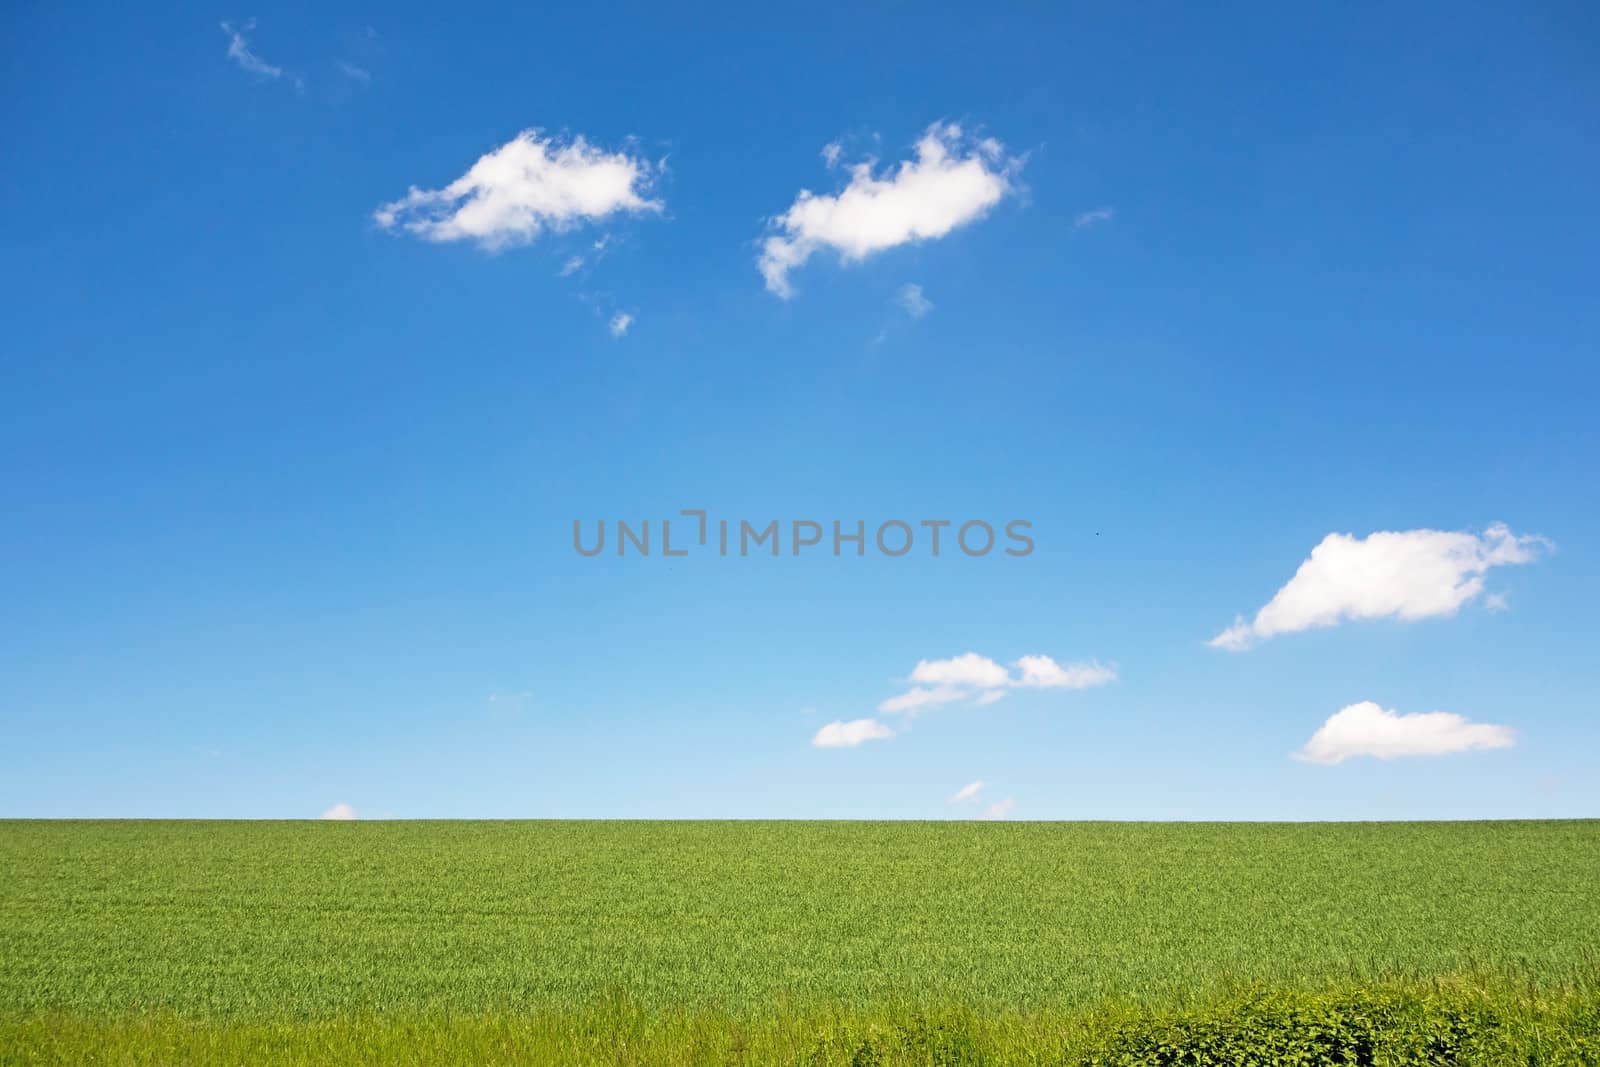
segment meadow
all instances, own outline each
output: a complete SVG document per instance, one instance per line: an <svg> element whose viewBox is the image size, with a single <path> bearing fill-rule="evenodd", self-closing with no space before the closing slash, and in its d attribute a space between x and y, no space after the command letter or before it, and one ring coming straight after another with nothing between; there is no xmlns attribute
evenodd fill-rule
<svg viewBox="0 0 1600 1067"><path fill-rule="evenodd" d="M0 822L0 1063L346 1062L661 1063L1275 1063L1600 1063L1600 822L1297 824L666 822Z"/></svg>

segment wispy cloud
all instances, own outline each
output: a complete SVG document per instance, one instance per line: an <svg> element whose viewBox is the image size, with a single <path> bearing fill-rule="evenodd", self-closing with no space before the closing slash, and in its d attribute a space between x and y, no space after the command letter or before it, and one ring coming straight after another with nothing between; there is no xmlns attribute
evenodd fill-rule
<svg viewBox="0 0 1600 1067"><path fill-rule="evenodd" d="M985 784L980 778L962 787L948 799L948 803L957 804L977 800L979 793L985 788Z"/></svg>
<svg viewBox="0 0 1600 1067"><path fill-rule="evenodd" d="M1073 224L1075 229L1084 229L1106 224L1112 221L1115 216L1115 209L1108 207L1082 212L1076 216Z"/></svg>
<svg viewBox="0 0 1600 1067"><path fill-rule="evenodd" d="M1454 615L1459 608L1484 592L1484 574L1493 567L1529 563L1551 545L1544 537L1515 535L1503 524L1493 524L1482 535L1426 529L1374 533L1362 539L1349 534L1329 534L1312 551L1293 576L1249 622L1242 616L1208 642L1212 647L1240 651L1278 635L1334 625L1346 620L1396 619L1406 621ZM1490 606L1494 609L1505 607L1503 598Z"/></svg>
<svg viewBox="0 0 1600 1067"><path fill-rule="evenodd" d="M865 718L851 721L836 721L826 724L814 735L812 745L820 748L853 747L871 740L888 739L894 736L893 731L886 725L874 719Z"/></svg>
<svg viewBox="0 0 1600 1067"><path fill-rule="evenodd" d="M374 70L383 60L385 48L380 35L374 27L367 25L359 35L347 35L343 54L334 60L335 69L347 80L364 88L370 86L374 79Z"/></svg>
<svg viewBox="0 0 1600 1067"><path fill-rule="evenodd" d="M489 252L530 243L547 230L564 230L581 223L596 223L616 215L660 212L663 202L647 196L656 168L644 159L621 152L606 152L578 137L566 143L529 129L481 158L466 173L440 190L411 189L405 197L380 206L372 217L382 229L405 232L432 242L470 240Z"/></svg>
<svg viewBox="0 0 1600 1067"><path fill-rule="evenodd" d="M614 338L620 338L626 334L634 321L634 317L631 313L623 312L618 312L611 319L609 323L609 331Z"/></svg>
<svg viewBox="0 0 1600 1067"><path fill-rule="evenodd" d="M321 814L320 818L324 820L346 821L357 819L357 814L354 808L348 803L338 803L328 809Z"/></svg>
<svg viewBox="0 0 1600 1067"><path fill-rule="evenodd" d="M285 73L284 68L268 63L253 51L245 34L254 30L257 24L255 19L251 18L238 28L226 21L221 22L221 28L229 39L227 55L237 66L249 73L271 80L283 79ZM295 81L298 87L299 81L296 77Z"/></svg>
<svg viewBox="0 0 1600 1067"><path fill-rule="evenodd" d="M1021 674L1012 684L1020 687L1081 689L1104 685L1117 680L1115 669L1093 661L1062 666L1048 656L1036 655L1020 657L1014 664Z"/></svg>
<svg viewBox="0 0 1600 1067"><path fill-rule="evenodd" d="M912 688L879 703L878 710L883 713L915 713L932 706L962 702L983 706L1001 700L1008 690L1019 688L1084 689L1109 684L1118 680L1116 668L1095 661L1061 664L1045 655L1027 655L1012 662L1014 673L989 657L969 652L949 659L919 661L907 679Z"/></svg>
<svg viewBox="0 0 1600 1067"><path fill-rule="evenodd" d="M1482 749L1506 748L1515 745L1516 733L1509 726L1472 723L1460 715L1439 711L1401 715L1368 700L1342 708L1328 719L1293 757L1306 762L1336 764L1353 757L1370 756L1385 760L1403 757L1439 755Z"/></svg>
<svg viewBox="0 0 1600 1067"><path fill-rule="evenodd" d="M897 299L901 307L913 318L921 318L930 312L934 306L930 300L925 296L923 288L920 284L909 283L902 286L897 294Z"/></svg>
<svg viewBox="0 0 1600 1067"><path fill-rule="evenodd" d="M995 821L1007 819L1016 806L1015 798L1007 798L987 806L977 817L982 820Z"/></svg>
<svg viewBox="0 0 1600 1067"><path fill-rule="evenodd" d="M587 252L569 255L558 272L560 277L569 277L587 268L592 269L604 258L612 242L610 234L603 234L589 245Z"/></svg>
<svg viewBox="0 0 1600 1067"><path fill-rule="evenodd" d="M953 230L981 218L1013 189L1013 177L1022 161L1007 158L1004 147L995 139L973 139L956 124L934 123L915 145L915 158L880 176L872 159L849 167L849 184L836 194L818 195L803 189L791 206L770 222L775 232L763 240L757 264L769 291L786 300L794 294L789 275L819 250L832 248L843 262L854 262L896 246L944 237ZM833 143L822 150L830 168L837 163L842 149Z"/></svg>
<svg viewBox="0 0 1600 1067"><path fill-rule="evenodd" d="M974 695L972 690L956 686L941 686L937 687L915 687L902 694L884 700L878 706L878 712L895 713L913 711L928 706L961 701L971 699Z"/></svg>

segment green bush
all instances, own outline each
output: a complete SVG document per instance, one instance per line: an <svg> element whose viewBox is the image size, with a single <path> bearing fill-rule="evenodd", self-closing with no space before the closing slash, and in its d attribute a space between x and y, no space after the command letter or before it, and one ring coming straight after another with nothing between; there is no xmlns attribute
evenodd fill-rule
<svg viewBox="0 0 1600 1067"><path fill-rule="evenodd" d="M1445 1067L1494 1062L1504 1047L1504 1023L1490 1007L1469 996L1361 992L1335 995L1261 994L1235 1007L1209 1013L1137 1020L1122 1024L1081 1061L1084 1067L1253 1067L1357 1065L1364 1067Z"/></svg>

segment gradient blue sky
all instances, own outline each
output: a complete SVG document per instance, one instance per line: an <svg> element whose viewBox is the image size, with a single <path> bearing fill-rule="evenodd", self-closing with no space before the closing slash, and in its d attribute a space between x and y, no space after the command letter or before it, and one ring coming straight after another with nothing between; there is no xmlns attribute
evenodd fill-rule
<svg viewBox="0 0 1600 1067"><path fill-rule="evenodd" d="M0 422L0 816L314 817L338 803L370 816L963 817L1010 798L1013 818L1448 818L1600 815L1595 611L1599 600L1600 20L1586 4L1240 5L1221 15L1188 7L826 5L790 10L531 5L492 16L402 4L381 17L272 3L246 8L23 5L3 16ZM819 155L827 143L895 165L935 120L999 140L1021 163L1013 192L970 226L845 265L823 252L796 273L788 301L763 288L756 246L801 189L836 193L848 179ZM1270 599L1326 534L1431 529L1480 533L1496 520L1554 543L1532 563L1489 570L1485 590L1447 618L1344 622L1228 653L1205 642ZM372 212L412 187L439 188L528 127L666 164L651 187L664 210L577 228L499 252L383 232ZM579 559L570 546L573 519L657 519L697 506L730 518L1031 520L1038 549L1028 558ZM1015 691L990 706L944 705L854 749L811 745L823 723L874 717L919 661L970 653L1116 665L1113 685ZM1515 728L1514 748L1325 765L1290 758L1332 713L1361 701ZM230 61L221 24L255 20L249 48L277 77ZM563 278L562 265L604 235L606 255ZM917 283L933 309L914 318L897 294ZM946 801L981 778L980 804Z"/></svg>

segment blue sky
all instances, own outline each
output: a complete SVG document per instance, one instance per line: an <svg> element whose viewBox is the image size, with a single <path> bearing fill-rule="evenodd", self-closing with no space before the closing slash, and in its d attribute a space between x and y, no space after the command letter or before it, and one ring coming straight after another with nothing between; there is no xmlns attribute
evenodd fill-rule
<svg viewBox="0 0 1600 1067"><path fill-rule="evenodd" d="M790 15L591 6L454 16L403 4L380 18L318 6L26 9L6 15L0 119L5 340L0 356L0 816L307 817L337 810L404 817L1449 818L1597 815L1600 422L1593 415L1600 333L1600 21L1581 5L1242 6L1227 13L1056 5L975 12L850 3ZM848 556L582 558L571 547L574 519L659 523L688 507L733 520L1031 522L1032 554ZM531 155L453 199L432 197L524 134ZM757 265L773 237L810 254L776 290ZM829 724L860 724L869 741L822 748ZM1241 616L1258 624L1233 649L1208 644ZM910 713L880 706L915 688L941 694Z"/></svg>

